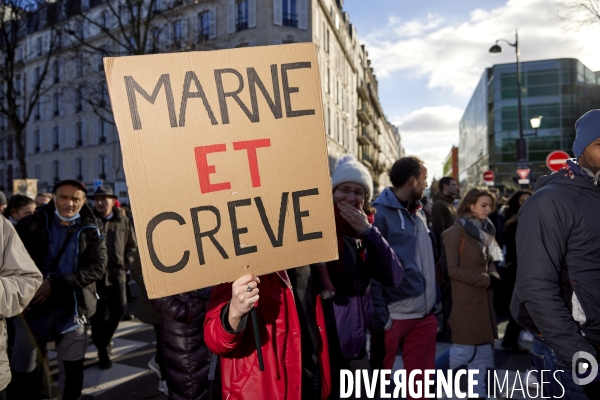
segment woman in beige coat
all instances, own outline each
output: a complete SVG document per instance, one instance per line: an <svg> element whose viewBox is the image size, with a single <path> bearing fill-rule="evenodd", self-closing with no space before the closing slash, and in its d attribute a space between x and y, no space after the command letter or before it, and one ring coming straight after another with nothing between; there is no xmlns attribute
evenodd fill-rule
<svg viewBox="0 0 600 400"><path fill-rule="evenodd" d="M486 190L471 189L460 203L457 212L457 219L452 227L444 231L442 235L451 287L452 306L449 317L449 323L453 345L449 351L450 368L454 369L464 365L469 369L479 369L479 376L475 376L479 383L475 389L475 393L486 398L486 370L494 368L494 359L493 342L498 338L496 321L493 305L493 296L492 287L499 277L493 262L502 260L502 253L494 238L495 230L488 216L495 208L495 197Z"/></svg>

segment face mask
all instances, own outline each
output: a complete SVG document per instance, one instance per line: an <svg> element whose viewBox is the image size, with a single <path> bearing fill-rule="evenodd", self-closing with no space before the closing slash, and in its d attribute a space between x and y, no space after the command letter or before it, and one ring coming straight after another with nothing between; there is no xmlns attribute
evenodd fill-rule
<svg viewBox="0 0 600 400"><path fill-rule="evenodd" d="M80 217L80 216L79 212L74 215L73 217L68 218L61 216L57 209L56 211L55 209L55 213L58 218L62 221L67 222L71 222Z"/></svg>

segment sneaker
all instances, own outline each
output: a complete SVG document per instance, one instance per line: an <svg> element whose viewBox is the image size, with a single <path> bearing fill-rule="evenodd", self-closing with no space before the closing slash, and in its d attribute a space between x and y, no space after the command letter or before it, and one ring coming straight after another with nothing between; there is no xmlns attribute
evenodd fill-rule
<svg viewBox="0 0 600 400"><path fill-rule="evenodd" d="M532 333L528 330L526 330L524 329L521 333L519 339L526 342L532 342L533 338L533 337Z"/></svg>
<svg viewBox="0 0 600 400"><path fill-rule="evenodd" d="M153 356L148 363L148 367L154 372L158 375L159 379L162 380L162 378L159 365L157 364L155 356Z"/></svg>
<svg viewBox="0 0 600 400"><path fill-rule="evenodd" d="M168 386L167 385L166 380L160 380L158 386L158 390L168 396L169 394Z"/></svg>
<svg viewBox="0 0 600 400"><path fill-rule="evenodd" d="M540 385L539 385L536 372L530 373L529 374L530 370L529 369L525 371L524 375L527 379L528 376L527 383L528 387L533 389L537 389Z"/></svg>
<svg viewBox="0 0 600 400"><path fill-rule="evenodd" d="M109 356L107 354L106 356L102 355L103 356L99 356L99 360L98 364L99 368L104 370L112 368L113 364L113 363Z"/></svg>

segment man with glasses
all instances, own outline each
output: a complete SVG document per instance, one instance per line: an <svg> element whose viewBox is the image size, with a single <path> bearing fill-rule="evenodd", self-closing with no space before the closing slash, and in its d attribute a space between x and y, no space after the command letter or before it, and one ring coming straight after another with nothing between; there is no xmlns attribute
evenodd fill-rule
<svg viewBox="0 0 600 400"><path fill-rule="evenodd" d="M97 218L103 221L108 253L108 263L105 277L97 283L97 290L99 297L96 314L91 319L93 341L98 351L100 369L108 369L112 367L109 351L110 343L119 323L127 311L126 282L126 273L133 262L137 249L137 245L133 226L130 220L122 214L115 204L117 197L109 185L100 185L92 197L94 201L94 212Z"/></svg>

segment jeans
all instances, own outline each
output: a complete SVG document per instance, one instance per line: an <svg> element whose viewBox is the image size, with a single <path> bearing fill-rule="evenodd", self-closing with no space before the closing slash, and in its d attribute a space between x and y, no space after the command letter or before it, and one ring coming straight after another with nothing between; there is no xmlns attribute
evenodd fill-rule
<svg viewBox="0 0 600 400"><path fill-rule="evenodd" d="M571 366L567 366L559 358L555 352L544 339L534 334L533 339L533 345L532 349L535 367L538 372L538 379L542 388L544 396L563 398L567 400L587 400L588 396L585 393L583 386L577 385L572 378L572 371ZM551 371L543 374L544 380L540 379L542 370ZM553 373L559 370L563 370L555 374Z"/></svg>
<svg viewBox="0 0 600 400"><path fill-rule="evenodd" d="M474 345L469 345L453 344L451 348L440 355L436 361L436 369L443 373L450 369L457 370L465 367L470 370L479 370L478 374L474 374L474 378L478 383L474 388L474 393L483 398L487 398L487 369L494 369L494 350L492 344Z"/></svg>

